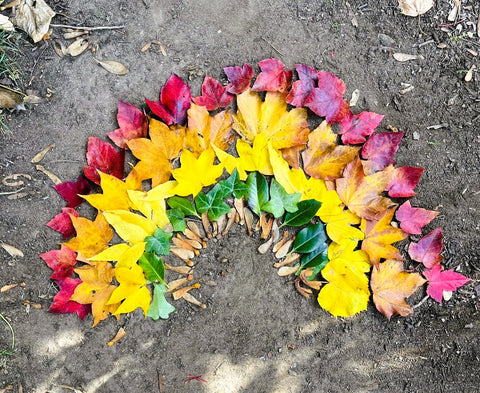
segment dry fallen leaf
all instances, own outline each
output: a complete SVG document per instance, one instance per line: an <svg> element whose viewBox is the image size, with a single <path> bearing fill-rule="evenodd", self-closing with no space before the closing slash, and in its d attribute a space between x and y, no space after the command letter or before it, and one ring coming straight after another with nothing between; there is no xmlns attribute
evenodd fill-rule
<svg viewBox="0 0 480 393"><path fill-rule="evenodd" d="M294 238L292 238L284 243L278 250L275 254L276 259L280 259L286 256L287 255L294 240Z"/></svg>
<svg viewBox="0 0 480 393"><path fill-rule="evenodd" d="M80 38L79 38L71 44L66 48L65 53L70 56L75 57L83 53L88 47L89 43L86 39Z"/></svg>
<svg viewBox="0 0 480 393"><path fill-rule="evenodd" d="M277 268L288 265L294 262L299 259L300 255L301 254L296 253L292 253L286 257L284 261L274 263L274 267Z"/></svg>
<svg viewBox="0 0 480 393"><path fill-rule="evenodd" d="M288 266L284 266L279 268L277 273L278 273L279 276L287 276L296 273L299 268L299 264L298 266L292 266L294 267Z"/></svg>
<svg viewBox="0 0 480 393"><path fill-rule="evenodd" d="M194 254L193 250L183 248L179 247L171 247L170 252L175 255L184 261L187 260L194 258L195 254Z"/></svg>
<svg viewBox="0 0 480 393"><path fill-rule="evenodd" d="M177 300L183 297L188 292L193 289L196 289L200 287L200 283L196 283L189 286L184 287L177 290L172 294L174 300Z"/></svg>
<svg viewBox="0 0 480 393"><path fill-rule="evenodd" d="M8 17L4 15L0 15L0 28L1 30L10 31L15 31L13 24L9 19Z"/></svg>
<svg viewBox="0 0 480 393"><path fill-rule="evenodd" d="M116 335L112 340L107 343L108 346L112 346L116 343L126 335L126 331L121 327L120 327Z"/></svg>
<svg viewBox="0 0 480 393"><path fill-rule="evenodd" d="M191 267L187 266L172 266L166 263L164 263L165 267L165 269L170 270L176 272L180 274L186 275L191 273L192 269Z"/></svg>
<svg viewBox="0 0 480 393"><path fill-rule="evenodd" d="M41 41L46 34L48 33L51 20L56 14L45 2L44 0L21 0L19 5L15 8L15 14L13 18L13 22L15 25L29 34L34 43Z"/></svg>
<svg viewBox="0 0 480 393"><path fill-rule="evenodd" d="M83 35L88 34L88 31L86 30L82 31L78 31L72 30L73 31L68 31L65 33L64 34L64 38L67 39L71 39L79 37Z"/></svg>
<svg viewBox="0 0 480 393"><path fill-rule="evenodd" d="M25 184L22 180L18 180L18 178L23 177L29 180L31 180L32 179L30 175L21 173L17 173L17 174L8 175L3 178L2 180L2 184L9 187L19 187L23 185ZM9 181L12 180L14 181Z"/></svg>
<svg viewBox="0 0 480 393"><path fill-rule="evenodd" d="M188 281L190 281L188 276L183 278L177 279L169 282L168 284L167 282L167 292L171 292L175 290L183 285Z"/></svg>
<svg viewBox="0 0 480 393"><path fill-rule="evenodd" d="M50 150L55 147L55 143L53 143L51 144L42 150L38 153L32 158L31 163L33 163L35 164L41 161Z"/></svg>
<svg viewBox="0 0 480 393"><path fill-rule="evenodd" d="M416 55L401 53L394 53L393 56L395 60L402 62L404 62L412 60L422 60L425 58L421 55Z"/></svg>
<svg viewBox="0 0 480 393"><path fill-rule="evenodd" d="M48 170L41 165L38 164L34 167L39 171L40 171L49 177L52 182L56 185L58 185L62 183L62 181L59 177Z"/></svg>
<svg viewBox="0 0 480 393"><path fill-rule="evenodd" d="M248 236L251 236L252 234L252 228L254 219L252 211L248 208L246 206L243 210L243 215L245 219L245 224L246 222Z"/></svg>
<svg viewBox="0 0 480 393"><path fill-rule="evenodd" d="M7 109L11 109L19 111L25 109L23 102L23 95L20 93L10 89L0 86L0 107Z"/></svg>
<svg viewBox="0 0 480 393"><path fill-rule="evenodd" d="M278 241L278 242L274 244L273 251L275 253L281 248L286 241L288 237L289 233L288 230L286 230L283 235L282 239Z"/></svg>
<svg viewBox="0 0 480 393"><path fill-rule="evenodd" d="M5 243L0 243L0 245L10 256L15 257L24 257L24 255L22 251L15 247Z"/></svg>
<svg viewBox="0 0 480 393"><path fill-rule="evenodd" d="M265 242L258 247L258 252L262 254L264 254L269 250L272 245L273 241L273 237L269 237L271 238Z"/></svg>
<svg viewBox="0 0 480 393"><path fill-rule="evenodd" d="M234 201L234 206L238 213L240 218L240 225L244 225L244 218L245 220L244 213L244 201L242 197L241 199L235 198Z"/></svg>
<svg viewBox="0 0 480 393"><path fill-rule="evenodd" d="M113 61L101 61L97 59L94 58L95 61L106 70L110 73L117 75L126 75L129 71L129 70L126 66L119 62Z"/></svg>
<svg viewBox="0 0 480 393"><path fill-rule="evenodd" d="M434 4L434 0L399 0L399 7L401 11L404 15L415 17L421 15L425 13L432 8Z"/></svg>
<svg viewBox="0 0 480 393"><path fill-rule="evenodd" d="M226 236L228 233L231 227L235 221L236 214L237 214L235 209L233 209L227 214L228 220L226 226L223 232L222 231L222 236Z"/></svg>
<svg viewBox="0 0 480 393"><path fill-rule="evenodd" d="M194 304L198 306L203 309L207 308L206 304L202 303L195 298L194 296L189 293L185 293L182 297L182 298L190 303Z"/></svg>
<svg viewBox="0 0 480 393"><path fill-rule="evenodd" d="M62 41L57 40L53 40L52 42L54 50L59 57L62 58L66 55L66 48Z"/></svg>
<svg viewBox="0 0 480 393"><path fill-rule="evenodd" d="M6 285L0 288L0 293L3 293L8 291L18 286L23 287L25 287L25 282L20 282L22 283L18 283Z"/></svg>

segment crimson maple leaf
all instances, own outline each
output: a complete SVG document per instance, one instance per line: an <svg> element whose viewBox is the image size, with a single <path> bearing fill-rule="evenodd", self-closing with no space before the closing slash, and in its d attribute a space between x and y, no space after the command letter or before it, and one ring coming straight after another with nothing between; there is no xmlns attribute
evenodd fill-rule
<svg viewBox="0 0 480 393"><path fill-rule="evenodd" d="M412 234L422 234L422 228L430 222L437 216L439 215L439 211L434 211L428 210L421 208L417 208L411 207L410 201L407 201L401 205L396 212L395 217L400 223L401 229L407 233Z"/></svg>
<svg viewBox="0 0 480 393"><path fill-rule="evenodd" d="M117 121L120 128L114 131L107 133L108 137L119 147L123 149L127 148L126 142L132 139L146 137L148 128L148 118L141 110L132 105L119 100L118 105Z"/></svg>
<svg viewBox="0 0 480 393"><path fill-rule="evenodd" d="M383 133L375 134L369 138L367 142L363 145L362 152L362 158L368 160L363 163L366 174L370 174L384 169L390 165L395 164L393 157L397 151L405 132L395 132L393 133Z"/></svg>
<svg viewBox="0 0 480 393"><path fill-rule="evenodd" d="M176 124L184 125L187 118L187 111L190 107L191 103L191 94L190 87L179 77L173 72L161 90L159 101L151 101L147 99L145 101L153 113L161 118L167 125Z"/></svg>
<svg viewBox="0 0 480 393"><path fill-rule="evenodd" d="M124 171L125 150L123 149L117 152L112 145L95 137L89 137L86 156L87 158L88 167L83 168L86 177L98 185L100 184L100 177L97 170L98 170L104 173L112 175L120 179L124 179L125 169Z"/></svg>
<svg viewBox="0 0 480 393"><path fill-rule="evenodd" d="M69 300L73 294L77 286L82 282L80 279L67 277L56 282L60 289L53 299L53 302L48 311L58 314L71 313L77 313L80 319L84 319L87 314L90 313L91 308L91 304L83 305L78 303L74 301Z"/></svg>
<svg viewBox="0 0 480 393"><path fill-rule="evenodd" d="M225 67L224 71L230 83L226 87L227 91L232 94L238 94L242 93L247 90L250 86L251 80L254 75L254 71L251 65L247 63L244 63L243 67L236 66L232 67Z"/></svg>
<svg viewBox="0 0 480 393"><path fill-rule="evenodd" d="M266 59L259 62L259 66L261 71L252 87L253 91L285 92L290 85L291 85L293 73L291 70L287 71L285 70L285 66L280 60L272 58L273 59Z"/></svg>
<svg viewBox="0 0 480 393"><path fill-rule="evenodd" d="M442 266L438 264L429 269L425 270L423 273L428 282L427 291L428 295L439 303L442 303L443 297L443 291L453 291L462 286L471 280L459 273L449 270L442 271Z"/></svg>
<svg viewBox="0 0 480 393"><path fill-rule="evenodd" d="M292 88L286 98L286 102L296 107L300 107L304 106L306 100L310 95L312 91L315 87L317 83L318 79L318 72L316 69L306 65L300 64L296 64L295 68L300 79L293 83Z"/></svg>
<svg viewBox="0 0 480 393"><path fill-rule="evenodd" d="M81 204L85 200L78 195L84 195L89 194L91 190L91 186L87 179L84 176L80 175L76 182L72 181L68 181L54 186L53 187L64 200L67 201L67 207L75 208Z"/></svg>
<svg viewBox="0 0 480 393"><path fill-rule="evenodd" d="M207 110L212 111L221 108L225 107L231 102L233 98L233 94L230 94L224 86L217 80L207 75L206 76L202 85L202 96L196 97L192 99L194 103L201 106L205 106Z"/></svg>
<svg viewBox="0 0 480 393"><path fill-rule="evenodd" d="M47 226L63 235L63 240L75 234L75 229L74 229L70 215L77 217L80 215L76 210L66 207L68 208L62 208L62 213L58 214L46 224Z"/></svg>
<svg viewBox="0 0 480 393"><path fill-rule="evenodd" d="M74 271L74 267L77 261L75 252L65 245L61 245L61 250L52 250L48 252L41 254L40 256L52 270L54 270L50 278L57 280L60 280L71 276Z"/></svg>
<svg viewBox="0 0 480 393"><path fill-rule="evenodd" d="M384 116L371 112L362 112L359 114L354 114L349 110L339 122L340 128L339 134L342 134L342 142L345 144L358 144L366 141L366 136L369 136L374 133L375 129L380 123Z"/></svg>
<svg viewBox="0 0 480 393"><path fill-rule="evenodd" d="M402 167L396 168L392 179L390 183L386 189L390 197L410 197L416 194L413 190L418 183L423 172L424 168L414 167L409 167L406 166Z"/></svg>
<svg viewBox="0 0 480 393"><path fill-rule="evenodd" d="M443 239L442 228L437 228L431 232L427 235L422 238L418 243L411 243L409 247L408 252L411 258L416 261L422 263L429 269L440 263L443 259L441 253L443 245Z"/></svg>

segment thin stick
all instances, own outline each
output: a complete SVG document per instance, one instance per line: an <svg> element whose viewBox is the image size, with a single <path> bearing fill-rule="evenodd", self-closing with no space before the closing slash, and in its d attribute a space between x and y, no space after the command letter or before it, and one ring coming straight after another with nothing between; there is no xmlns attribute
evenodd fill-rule
<svg viewBox="0 0 480 393"><path fill-rule="evenodd" d="M5 351L7 350L0 351L0 354L4 354L11 355L15 352L15 334L13 329L11 325L7 319L0 313L0 318L6 323L9 328L11 332L12 338L12 347L11 352Z"/></svg>
<svg viewBox="0 0 480 393"><path fill-rule="evenodd" d="M100 30L109 30L122 29L126 26L123 25L119 26L94 26L96 27L80 26L69 25L59 24L51 24L50 26L54 27L65 28L93 31Z"/></svg>
<svg viewBox="0 0 480 393"><path fill-rule="evenodd" d="M415 309L421 306L429 297L428 295L424 297L420 302L413 306L411 307L414 309Z"/></svg>
<svg viewBox="0 0 480 393"><path fill-rule="evenodd" d="M272 47L275 51L279 53L280 55L285 56L285 54L283 53L272 44L272 43L262 36L261 38Z"/></svg>

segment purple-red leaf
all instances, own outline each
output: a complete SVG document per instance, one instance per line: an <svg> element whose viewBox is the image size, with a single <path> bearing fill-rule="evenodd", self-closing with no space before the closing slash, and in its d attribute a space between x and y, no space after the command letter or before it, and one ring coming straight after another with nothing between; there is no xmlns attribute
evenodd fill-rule
<svg viewBox="0 0 480 393"><path fill-rule="evenodd" d="M209 76L207 74L202 85L202 96L196 97L192 99L194 103L201 106L205 106L207 110L212 111L221 108L225 107L233 100L233 95L227 92L226 87L222 86L220 82Z"/></svg>
<svg viewBox="0 0 480 393"><path fill-rule="evenodd" d="M161 90L159 101L151 101L147 99L145 101L153 113L158 116L168 125L175 124L184 125L187 118L187 111L190 107L191 103L191 93L190 88L180 77L173 73L172 73L164 86Z"/></svg>
<svg viewBox="0 0 480 393"><path fill-rule="evenodd" d="M365 142L367 137L374 133L375 129L381 122L384 116L371 112L362 112L359 114L354 114L349 110L348 113L339 121L340 129L339 134L342 134L342 142L345 144L357 144Z"/></svg>
<svg viewBox="0 0 480 393"><path fill-rule="evenodd" d="M416 261L423 263L428 270L439 264L443 259L441 253L443 245L443 239L442 228L437 228L431 232L427 235L422 238L418 243L411 243L409 247L408 252L411 258Z"/></svg>
<svg viewBox="0 0 480 393"><path fill-rule="evenodd" d="M251 65L247 63L244 63L243 67L236 66L232 67L225 67L224 71L230 83L226 87L227 91L232 94L239 94L247 90L250 86L251 80L254 76L254 71Z"/></svg>
<svg viewBox="0 0 480 393"><path fill-rule="evenodd" d="M366 173L372 173L385 169L388 165L395 164L393 157L397 151L405 132L396 132L394 133L383 133L375 134L369 138L362 148L362 158L369 161L363 162Z"/></svg>
<svg viewBox="0 0 480 393"><path fill-rule="evenodd" d="M294 65L295 66L299 79L293 83L292 88L286 98L286 102L296 107L300 107L304 106L305 102L310 95L312 91L315 87L318 80L318 71L314 68L301 64Z"/></svg>
<svg viewBox="0 0 480 393"><path fill-rule="evenodd" d="M39 255L54 272L52 273L51 278L56 280L60 280L71 276L74 271L74 267L77 261L75 252L65 245L61 245L61 250L52 250L48 252Z"/></svg>
<svg viewBox="0 0 480 393"><path fill-rule="evenodd" d="M77 313L80 319L84 319L86 315L90 312L91 308L91 304L84 305L70 300L70 299L74 292L76 287L82 282L79 278L71 278L67 277L67 278L61 280L57 280L56 282L60 289L53 299L53 303L48 310L53 313L59 314L70 313Z"/></svg>
<svg viewBox="0 0 480 393"><path fill-rule="evenodd" d="M125 150L123 149L117 152L112 145L95 137L89 137L86 156L89 167L83 167L85 176L98 185L100 184L100 177L97 170L116 177L120 179L124 178L125 171L124 170Z"/></svg>
<svg viewBox="0 0 480 393"><path fill-rule="evenodd" d="M333 74L323 71L318 71L318 87L313 89L308 97L305 101L305 105L318 115L324 117L329 124L332 124L338 122L345 117L348 112L349 114L349 103L344 100L344 95L346 88L342 80Z"/></svg>
<svg viewBox="0 0 480 393"><path fill-rule="evenodd" d="M119 147L123 149L127 149L126 142L132 139L147 137L148 123L148 119L142 111L136 107L132 105L119 100L118 105L117 121L120 128L114 131L107 133L108 137Z"/></svg>
<svg viewBox="0 0 480 393"><path fill-rule="evenodd" d="M403 231L410 234L422 234L422 228L433 220L436 216L440 215L438 211L434 211L428 210L421 208L417 208L411 207L410 201L407 201L401 205L396 212L395 217L400 223L400 226Z"/></svg>
<svg viewBox="0 0 480 393"><path fill-rule="evenodd" d="M471 280L459 273L455 272L451 270L442 271L441 265L436 265L429 270L425 270L423 273L425 277L428 281L427 294L432 298L438 302L442 304L443 295L443 291L453 291L460 287Z"/></svg>
<svg viewBox="0 0 480 393"><path fill-rule="evenodd" d="M287 71L285 70L285 66L280 60L272 58L273 59L266 59L259 62L259 64L261 71L252 87L252 91L263 91L276 92L274 91L284 92L291 85L293 73L291 70Z"/></svg>
<svg viewBox="0 0 480 393"><path fill-rule="evenodd" d="M90 183L88 181L84 176L80 175L76 182L72 181L69 181L53 186L54 188L65 201L67 201L67 207L75 208L81 204L85 200L78 195L85 195L90 193L91 189Z"/></svg>
<svg viewBox="0 0 480 393"><path fill-rule="evenodd" d="M62 208L62 213L58 214L46 224L47 226L63 235L63 240L75 234L75 229L73 226L70 214L76 217L80 216L78 212L72 208Z"/></svg>
<svg viewBox="0 0 480 393"><path fill-rule="evenodd" d="M390 197L410 197L416 194L414 191L415 186L417 185L423 172L424 168L414 167L408 167L400 167L395 169L394 175L390 183L386 189Z"/></svg>

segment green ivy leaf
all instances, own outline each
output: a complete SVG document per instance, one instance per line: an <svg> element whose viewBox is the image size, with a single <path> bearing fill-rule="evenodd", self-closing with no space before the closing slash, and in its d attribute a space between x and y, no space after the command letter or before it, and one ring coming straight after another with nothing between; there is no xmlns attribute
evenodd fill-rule
<svg viewBox="0 0 480 393"><path fill-rule="evenodd" d="M298 210L292 213L287 213L285 216L284 222L281 226L301 226L307 223L314 217L318 210L321 206L321 202L314 200L305 200L298 203L297 206Z"/></svg>
<svg viewBox="0 0 480 393"><path fill-rule="evenodd" d="M170 209L166 211L167 216L169 220L173 227L173 230L177 232L183 232L186 228L185 216L182 210L176 208L174 209Z"/></svg>
<svg viewBox="0 0 480 393"><path fill-rule="evenodd" d="M258 172L253 172L248 175L246 186L247 184L248 196L247 201L249 206L256 214L260 216L263 208L263 206L267 204L268 200L269 189L267 181L264 175Z"/></svg>
<svg viewBox="0 0 480 393"><path fill-rule="evenodd" d="M164 231L160 228L159 228L154 232L153 236L149 236L145 239L146 245L145 250L148 252L153 252L158 255L168 255L170 251L170 240L173 234L172 233L168 233Z"/></svg>
<svg viewBox="0 0 480 393"><path fill-rule="evenodd" d="M274 215L275 219L284 216L285 210L292 213L297 211L298 209L297 205L301 197L301 193L288 194L282 186L273 178L272 178L270 186L270 199L267 204L263 205L263 210L270 213Z"/></svg>
<svg viewBox="0 0 480 393"><path fill-rule="evenodd" d="M149 252L145 252L140 258L138 262L139 266L143 269L146 280L153 282L159 282L163 284L165 275L165 269L161 258L154 254Z"/></svg>
<svg viewBox="0 0 480 393"><path fill-rule="evenodd" d="M213 221L217 221L219 217L230 212L232 208L221 199L215 199L210 208L208 211L208 218Z"/></svg>
<svg viewBox="0 0 480 393"><path fill-rule="evenodd" d="M173 196L167 200L167 204L173 209L177 209L181 210L184 214L185 215L198 216L196 209L192 202L186 198L179 197L177 196Z"/></svg>
<svg viewBox="0 0 480 393"><path fill-rule="evenodd" d="M160 318L164 319L168 319L170 313L175 311L175 307L169 303L165 298L165 294L167 290L166 284L160 284L154 283L154 289L153 294L152 301L148 310L147 316L151 317L152 319L157 320Z"/></svg>
<svg viewBox="0 0 480 393"><path fill-rule="evenodd" d="M295 238L292 248L292 252L307 254L318 250L322 251L326 249L327 247L326 241L327 237L322 223L315 224L311 224L299 231Z"/></svg>
<svg viewBox="0 0 480 393"><path fill-rule="evenodd" d="M197 209L200 214L207 212L210 208L213 201L209 196L202 192L200 192L194 199L195 204Z"/></svg>

